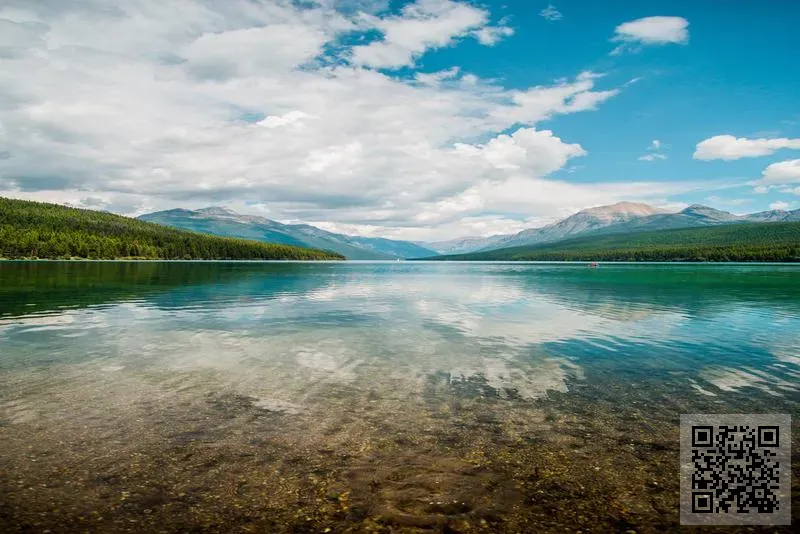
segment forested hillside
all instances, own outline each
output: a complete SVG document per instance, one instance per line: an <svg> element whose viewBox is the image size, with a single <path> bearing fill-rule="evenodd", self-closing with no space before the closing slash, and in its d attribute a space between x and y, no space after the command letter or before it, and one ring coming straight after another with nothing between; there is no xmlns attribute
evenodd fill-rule
<svg viewBox="0 0 800 534"><path fill-rule="evenodd" d="M284 245L269 244L241 239L225 238L176 229L104 212L66 207L60 205L0 198L0 258L76 258L99 259L135 258L148 259L245 259L268 260L315 260L344 259L341 255L335 253Z"/></svg>
<svg viewBox="0 0 800 534"><path fill-rule="evenodd" d="M174 209L140 215L137 219L186 230L190 230L219 236L249 239L265 242L334 251L351 260L380 260L431 256L436 254L435 250L406 241L372 237L363 237L330 232L308 224L286 224L257 215L241 214L226 208L216 206L196 210Z"/></svg>
<svg viewBox="0 0 800 534"><path fill-rule="evenodd" d="M575 238L542 245L501 249L491 251L431 258L438 260L506 260L529 261L754 261L793 262L800 261L800 222L780 222L776 223L742 223L734 225L715 226Z"/></svg>

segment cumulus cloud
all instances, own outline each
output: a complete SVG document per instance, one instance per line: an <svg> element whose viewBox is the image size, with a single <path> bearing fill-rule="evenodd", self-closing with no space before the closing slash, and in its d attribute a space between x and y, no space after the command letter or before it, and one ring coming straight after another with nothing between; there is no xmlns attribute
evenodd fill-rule
<svg viewBox="0 0 800 534"><path fill-rule="evenodd" d="M771 164L763 171L760 185L776 185L800 183L800 159L783 161Z"/></svg>
<svg viewBox="0 0 800 534"><path fill-rule="evenodd" d="M693 158L700 160L712 160L716 159L729 160L770 155L781 149L800 149L800 139L778 138L769 139L765 138L753 139L735 137L731 135L719 135L704 140L697 144Z"/></svg>
<svg viewBox="0 0 800 534"><path fill-rule="evenodd" d="M777 201L770 204L769 207L772 210L787 210L790 206L787 202L781 201Z"/></svg>
<svg viewBox="0 0 800 534"><path fill-rule="evenodd" d="M484 145L471 145L456 143L455 150L458 155L467 158L473 159L475 164L485 163L494 168L504 170L518 170L523 168L528 172L538 176L544 176L563 167L569 158L587 154L580 145L565 143L548 130L538 131L532 128L520 128L511 135L500 135L492 139Z"/></svg>
<svg viewBox="0 0 800 534"><path fill-rule="evenodd" d="M540 11L539 15L549 21L557 21L563 19L563 14L556 9L556 7L551 4L545 8Z"/></svg>
<svg viewBox="0 0 800 534"><path fill-rule="evenodd" d="M202 78L223 79L239 77L256 76L269 69L290 69L312 59L320 53L327 37L325 32L317 28L294 24L278 23L263 27L244 28L218 33L205 33L184 47L180 52L181 57L185 58L192 72ZM292 46L285 45L292 42Z"/></svg>
<svg viewBox="0 0 800 534"><path fill-rule="evenodd" d="M457 78L460 72L460 68L456 66L445 70L429 73L417 72L415 75L415 79L420 83L436 87L441 85L444 82L448 80L453 80Z"/></svg>
<svg viewBox="0 0 800 534"><path fill-rule="evenodd" d="M689 23L685 18L672 16L651 16L623 23L616 27L612 41L621 43L611 54L618 54L626 50L633 50L644 45L661 45L673 43L684 44L688 42L689 36L688 27Z"/></svg>
<svg viewBox="0 0 800 534"><path fill-rule="evenodd" d="M508 26L486 26L475 31L474 34L480 43L487 46L493 46L502 40L503 38L512 36L514 33L514 29Z"/></svg>
<svg viewBox="0 0 800 534"><path fill-rule="evenodd" d="M465 3L448 0L419 0L404 7L399 15L386 17L365 17L369 24L383 34L382 39L352 49L352 63L378 68L395 68L413 65L416 59L427 50L451 45L458 39L474 34L481 44L493 45L503 38L513 34L513 30L505 26L488 26L489 12L483 9Z"/></svg>
<svg viewBox="0 0 800 534"><path fill-rule="evenodd" d="M582 72L573 82L564 82L550 86L537 86L523 91L517 90L508 92L509 105L497 107L491 111L491 117L500 122L509 123L535 123L549 118L557 114L563 114L596 109L597 105L618 94L620 89L615 89L600 91L593 91L595 80L600 76L591 72Z"/></svg>
<svg viewBox="0 0 800 534"><path fill-rule="evenodd" d="M561 180L538 178L523 172L509 172L507 180L499 181L486 180L465 191L459 196L470 197L479 196L487 205L511 215L519 217L532 213L552 219L564 217L588 206L606 205L621 200L630 200L634 201L647 199L656 204L663 204L662 199L680 192L703 188L703 184L636 182L615 182L593 183L590 187Z"/></svg>
<svg viewBox="0 0 800 534"><path fill-rule="evenodd" d="M657 183L571 184L548 177L588 151L575 141L537 127L537 123L557 115L591 111L621 90L604 86L598 74L583 73L572 79L513 91L455 67L438 72L393 76L349 59L356 56L353 37L378 29L383 37L374 43L397 44L413 59L441 43L448 44L490 25L488 13L465 3L421 1L395 15L383 15L380 6L342 11L334 1L300 4L289 0L208 2L197 0L129 0L121 9L102 9L102 0L75 2L6 0L0 11L4 31L0 31L0 195L60 202L132 214L161 209L223 204L243 212L267 205L270 218L318 222L409 238L448 238L459 234L460 221L468 221L466 228L500 232L588 205L627 199L660 198L679 189ZM440 30L451 37L429 37Z"/></svg>
<svg viewBox="0 0 800 534"><path fill-rule="evenodd" d="M312 119L315 118L301 111L294 110L281 115L274 115L268 116L256 123L259 126L267 128L275 128L292 125L304 125L304 119Z"/></svg>

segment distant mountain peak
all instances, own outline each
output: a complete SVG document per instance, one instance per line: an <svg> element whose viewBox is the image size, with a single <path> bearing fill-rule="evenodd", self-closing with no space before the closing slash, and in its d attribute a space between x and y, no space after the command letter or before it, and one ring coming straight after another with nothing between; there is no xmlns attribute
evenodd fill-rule
<svg viewBox="0 0 800 534"><path fill-rule="evenodd" d="M638 217L643 216L653 215L661 212L661 210L647 204L643 203L627 201L622 201L614 204L598 206L582 210L575 214L576 215L583 213L601 217L605 216L618 215L634 216Z"/></svg>
<svg viewBox="0 0 800 534"><path fill-rule="evenodd" d="M707 206L699 204L692 204L679 213L690 216L716 220L721 221L737 220L739 217L726 211L720 210Z"/></svg>
<svg viewBox="0 0 800 534"><path fill-rule="evenodd" d="M662 211L647 204L627 201L623 201L615 204L599 206L585 209L557 222L542 227L527 229L510 236L506 236L482 249L518 246L556 241L580 233L601 229L612 225L663 213Z"/></svg>
<svg viewBox="0 0 800 534"><path fill-rule="evenodd" d="M220 206L209 206L211 207L202 208L194 211L197 213L205 215L214 216L226 216L235 217L240 215L237 212Z"/></svg>
<svg viewBox="0 0 800 534"><path fill-rule="evenodd" d="M694 203L681 210L681 213L685 213L708 212L721 212L721 210L718 210L709 206L704 205L700 204Z"/></svg>
<svg viewBox="0 0 800 534"><path fill-rule="evenodd" d="M587 208L587 210L612 210L617 211L638 210L643 209L649 211L657 211L655 208L646 203L629 201L622 201L611 204L598 206Z"/></svg>
<svg viewBox="0 0 800 534"><path fill-rule="evenodd" d="M244 215L220 206L213 206L195 210L170 210L141 215L139 219L184 229L232 237L250 239L279 244L299 246L323 250L331 250L351 259L383 259L429 257L436 255L436 251L430 248L405 241L380 238L371 238L333 233L308 224L286 224L256 215Z"/></svg>
<svg viewBox="0 0 800 534"><path fill-rule="evenodd" d="M755 213L750 215L787 215L791 212L785 210L779 209L772 209L774 210L769 210Z"/></svg>
<svg viewBox="0 0 800 534"><path fill-rule="evenodd" d="M680 211L684 213L699 212L707 212L730 213L728 212L714 208L704 205L695 203L690 205L682 210Z"/></svg>
<svg viewBox="0 0 800 534"><path fill-rule="evenodd" d="M748 214L744 216L745 219L756 222L772 222L796 220L795 212L778 209L764 211Z"/></svg>

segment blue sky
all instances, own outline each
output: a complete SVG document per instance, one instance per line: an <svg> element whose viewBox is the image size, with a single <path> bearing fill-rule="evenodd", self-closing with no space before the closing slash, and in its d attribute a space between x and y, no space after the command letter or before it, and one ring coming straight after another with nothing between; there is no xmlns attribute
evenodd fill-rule
<svg viewBox="0 0 800 534"><path fill-rule="evenodd" d="M675 201L700 202L739 212L768 209L771 203L782 201L799 208L798 197L775 190L755 196L747 183L759 177L768 163L800 157L800 152L782 151L772 155L728 161L699 161L691 159L698 142L722 133L747 138L800 138L800 73L792 50L800 49L796 23L800 15L798 2L737 2L722 9L719 3L687 1L610 2L572 1L545 4L559 11L561 19L548 20L541 16L540 2L510 1L498 13L509 14L520 32L489 49L476 44L433 52L423 60L424 66L435 69L456 63L481 76L502 78L506 87L523 88L544 83L584 70L607 74L597 85L612 88L639 79L592 113L558 116L541 124L566 139L579 142L588 152L571 172L557 171L553 176L584 182L617 180L719 180L722 190L708 196L703 192L672 196ZM656 15L679 16L689 21L687 44L642 46L638 51L609 56L616 44L609 42L609 30L624 22ZM640 161L653 139L661 142L664 160ZM707 197L746 202L733 205Z"/></svg>
<svg viewBox="0 0 800 534"><path fill-rule="evenodd" d="M796 66L800 4L791 1L691 2L503 1L499 2L332 0L307 1L135 0L121 4L104 0L76 2L8 0L0 9L0 195L61 202L133 215L159 209L219 205L280 220L310 222L335 231L412 239L437 239L511 232L549 222L583 208L627 199L674 209L696 202L739 213L800 207L800 70Z"/></svg>

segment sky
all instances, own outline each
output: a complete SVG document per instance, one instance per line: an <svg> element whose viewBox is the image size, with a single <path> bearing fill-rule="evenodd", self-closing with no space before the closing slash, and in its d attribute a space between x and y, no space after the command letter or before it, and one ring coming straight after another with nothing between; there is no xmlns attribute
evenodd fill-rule
<svg viewBox="0 0 800 534"><path fill-rule="evenodd" d="M335 232L416 240L437 240L512 232L549 223L586 207L638 200L675 211L695 202L736 213L800 208L800 75L796 55L800 47L800 2L773 0L727 2L667 1L587 1L325 0L3 0L0 4L0 196L55 202L131 215L166 209L220 206L285 222L307 222Z"/></svg>

